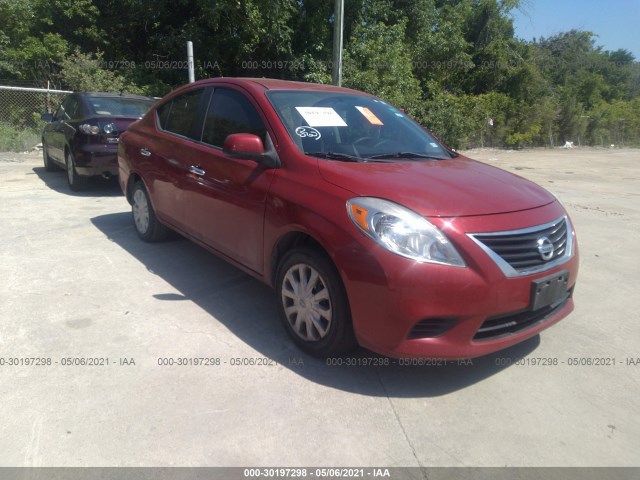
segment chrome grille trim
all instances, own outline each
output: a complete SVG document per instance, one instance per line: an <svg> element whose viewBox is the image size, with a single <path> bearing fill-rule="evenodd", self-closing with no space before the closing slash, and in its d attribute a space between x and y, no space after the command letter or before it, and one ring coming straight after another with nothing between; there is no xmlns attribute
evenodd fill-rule
<svg viewBox="0 0 640 480"><path fill-rule="evenodd" d="M475 242L497 265L507 277L518 277L546 271L567 261L573 254L574 233L566 215L556 220L542 225L516 230L496 232L468 233L467 236ZM548 261L542 261L534 243L542 237L548 237L554 247L553 257ZM494 251L491 246L499 251Z"/></svg>

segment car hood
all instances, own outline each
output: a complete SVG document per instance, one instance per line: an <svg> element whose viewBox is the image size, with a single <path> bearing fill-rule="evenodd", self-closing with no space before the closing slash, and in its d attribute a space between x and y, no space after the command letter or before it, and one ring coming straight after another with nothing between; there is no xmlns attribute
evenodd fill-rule
<svg viewBox="0 0 640 480"><path fill-rule="evenodd" d="M505 213L535 208L554 202L555 198L543 188L523 178L500 169L461 156L453 159L434 161L415 161L380 163L351 163L323 160L318 161L320 173L326 181L352 192L356 195L384 198L405 206L425 216L439 216L443 217L481 215Z"/></svg>

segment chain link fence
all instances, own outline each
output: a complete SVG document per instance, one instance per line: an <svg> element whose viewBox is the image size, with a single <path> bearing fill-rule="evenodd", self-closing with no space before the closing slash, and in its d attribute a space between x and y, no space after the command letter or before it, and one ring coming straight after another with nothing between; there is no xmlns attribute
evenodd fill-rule
<svg viewBox="0 0 640 480"><path fill-rule="evenodd" d="M8 86L0 86L0 151L28 151L40 142L40 136L44 123L40 118L41 113L52 113L58 106L68 91Z"/></svg>

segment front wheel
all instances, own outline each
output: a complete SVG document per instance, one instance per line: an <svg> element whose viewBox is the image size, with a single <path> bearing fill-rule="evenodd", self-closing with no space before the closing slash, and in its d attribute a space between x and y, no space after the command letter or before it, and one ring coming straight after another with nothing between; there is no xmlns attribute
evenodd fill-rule
<svg viewBox="0 0 640 480"><path fill-rule="evenodd" d="M169 233L169 229L158 220L151 204L145 187L143 183L139 182L134 185L131 197L132 199L132 214L136 231L140 239L147 242L158 242L164 240Z"/></svg>
<svg viewBox="0 0 640 480"><path fill-rule="evenodd" d="M289 252L283 259L278 270L276 284L279 310L286 330L296 344L305 352L315 357L325 357L342 354L353 349L357 345L351 321L350 309L344 286L335 267L329 258L316 250L301 248Z"/></svg>
<svg viewBox="0 0 640 480"><path fill-rule="evenodd" d="M65 160L67 173L67 177L69 186L72 191L79 191L83 190L87 187L88 183L88 177L78 175L77 171L74 164L73 157L70 151L67 150L65 153Z"/></svg>

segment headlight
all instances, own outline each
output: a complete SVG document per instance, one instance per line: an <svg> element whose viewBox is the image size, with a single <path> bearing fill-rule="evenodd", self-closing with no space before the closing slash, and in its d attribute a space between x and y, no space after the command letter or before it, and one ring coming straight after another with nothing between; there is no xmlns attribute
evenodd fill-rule
<svg viewBox="0 0 640 480"><path fill-rule="evenodd" d="M465 262L452 244L440 230L420 215L402 206L387 200L371 197L358 197L347 201L347 211L352 221L366 234L386 249L396 254L421 262L426 262L461 267L466 267Z"/></svg>

